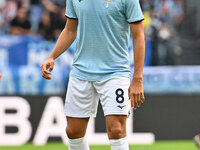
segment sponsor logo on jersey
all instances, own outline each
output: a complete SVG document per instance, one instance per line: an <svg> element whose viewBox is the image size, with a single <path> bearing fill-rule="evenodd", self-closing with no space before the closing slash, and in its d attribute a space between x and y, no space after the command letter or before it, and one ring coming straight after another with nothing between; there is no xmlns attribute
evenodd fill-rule
<svg viewBox="0 0 200 150"><path fill-rule="evenodd" d="M127 106L125 105L121 106L121 105L116 106L119 107L121 109L122 109Z"/></svg>

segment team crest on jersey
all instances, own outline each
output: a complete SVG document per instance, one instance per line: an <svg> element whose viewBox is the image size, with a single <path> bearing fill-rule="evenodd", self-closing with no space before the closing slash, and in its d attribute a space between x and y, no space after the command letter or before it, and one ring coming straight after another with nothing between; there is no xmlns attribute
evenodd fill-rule
<svg viewBox="0 0 200 150"><path fill-rule="evenodd" d="M84 0L79 0L79 2L83 1Z"/></svg>
<svg viewBox="0 0 200 150"><path fill-rule="evenodd" d="M106 0L105 7L108 8L109 6L109 2L110 4L111 0Z"/></svg>

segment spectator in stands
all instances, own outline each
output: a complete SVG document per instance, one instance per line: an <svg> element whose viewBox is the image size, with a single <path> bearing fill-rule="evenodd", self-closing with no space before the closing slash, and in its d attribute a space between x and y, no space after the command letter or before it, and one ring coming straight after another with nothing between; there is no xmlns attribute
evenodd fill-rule
<svg viewBox="0 0 200 150"><path fill-rule="evenodd" d="M30 14L31 28L33 33L37 33L39 26L40 21L42 17L43 9L42 5L41 4L41 0L31 0Z"/></svg>
<svg viewBox="0 0 200 150"><path fill-rule="evenodd" d="M65 8L61 8L63 9L61 10L58 18L58 22L56 23L55 24L55 29L54 34L56 38L60 35L61 32L64 28L66 23Z"/></svg>
<svg viewBox="0 0 200 150"><path fill-rule="evenodd" d="M61 13L62 9L65 8L66 2L66 0L42 0L42 5L43 3L44 8L50 12L51 20L51 24L55 30L56 26L56 25L59 21L59 17L58 17Z"/></svg>
<svg viewBox="0 0 200 150"><path fill-rule="evenodd" d="M170 7L168 6L171 6L166 4L168 4L167 2L169 1L164 1L161 3L160 18L162 24L159 31L158 36L158 55L157 64L160 65L168 65L172 63L173 63L172 58L173 56L171 47L170 43L170 39L172 35L171 34L171 29L173 28L169 28L169 23L170 19L169 15Z"/></svg>
<svg viewBox="0 0 200 150"><path fill-rule="evenodd" d="M39 35L43 36L46 40L52 40L54 41L56 39L53 33L54 33L54 29L52 25L51 24L51 20L50 13L48 11L44 11L43 16L42 14L42 19L39 25Z"/></svg>
<svg viewBox="0 0 200 150"><path fill-rule="evenodd" d="M44 11L41 22L40 21L39 28L39 35L42 35L46 40L50 40L55 41L58 37L63 29L64 29L66 22L65 12L65 8L62 8L57 16L57 22L52 25L52 21L51 14L48 10Z"/></svg>
<svg viewBox="0 0 200 150"><path fill-rule="evenodd" d="M24 8L19 8L17 14L17 16L12 20L10 29L10 33L16 35L23 35L30 34L31 32L31 25L29 19L28 21L27 10Z"/></svg>
<svg viewBox="0 0 200 150"><path fill-rule="evenodd" d="M4 34L8 33L10 25L10 23L16 15L17 11L17 4L15 0L0 0L0 34Z"/></svg>
<svg viewBox="0 0 200 150"><path fill-rule="evenodd" d="M4 16L7 22L8 20L9 24L15 17L17 13L17 4L15 0L6 0L6 5L3 11L4 12Z"/></svg>
<svg viewBox="0 0 200 150"><path fill-rule="evenodd" d="M155 6L153 5L151 5L150 12L150 21L151 19L149 27L146 28L145 33L146 34L146 38L151 40L152 42L152 65L157 65L158 53L158 34L160 30L162 23L160 19L160 15L159 14L155 8Z"/></svg>

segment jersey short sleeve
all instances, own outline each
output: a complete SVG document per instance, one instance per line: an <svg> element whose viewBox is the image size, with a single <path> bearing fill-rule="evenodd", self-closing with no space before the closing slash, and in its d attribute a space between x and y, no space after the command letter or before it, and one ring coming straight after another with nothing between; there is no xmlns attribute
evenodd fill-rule
<svg viewBox="0 0 200 150"><path fill-rule="evenodd" d="M130 23L132 23L143 20L144 18L139 2L139 0L125 0L125 10L126 20Z"/></svg>
<svg viewBox="0 0 200 150"><path fill-rule="evenodd" d="M76 14L74 8L72 0L66 0L66 12L65 13L66 17L73 19L78 19Z"/></svg>

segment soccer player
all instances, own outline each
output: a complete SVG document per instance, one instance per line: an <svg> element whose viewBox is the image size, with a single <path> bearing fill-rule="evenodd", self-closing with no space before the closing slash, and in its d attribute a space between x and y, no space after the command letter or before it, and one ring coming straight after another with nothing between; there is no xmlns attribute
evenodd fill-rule
<svg viewBox="0 0 200 150"><path fill-rule="evenodd" d="M65 106L65 113L67 121L67 126L66 131L69 143L69 150L89 150L89 148L85 135L89 119L96 116L98 101L100 100L105 116L108 136L111 146L111 150L128 150L129 148L126 136L126 120L129 113L130 101L131 105L135 109L141 105L141 101L144 102L143 85L143 69L145 49L144 32L142 20L144 19L138 0L67 0L66 5L66 14L67 20L66 25L59 37L55 46L51 53L46 60L41 66L41 72L43 77L50 80L53 68L55 59L62 54L65 50L69 48L77 36L77 46L74 56L74 60L69 80ZM130 31L133 37L134 53L134 74L130 84L130 69L128 51L128 43L130 35Z"/></svg>

